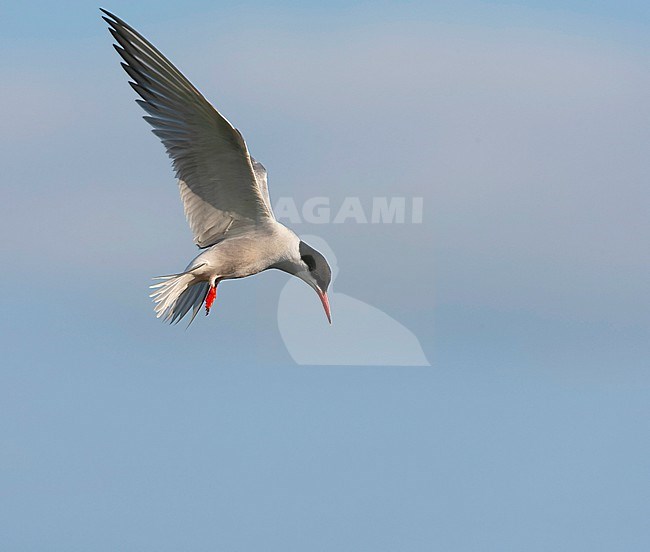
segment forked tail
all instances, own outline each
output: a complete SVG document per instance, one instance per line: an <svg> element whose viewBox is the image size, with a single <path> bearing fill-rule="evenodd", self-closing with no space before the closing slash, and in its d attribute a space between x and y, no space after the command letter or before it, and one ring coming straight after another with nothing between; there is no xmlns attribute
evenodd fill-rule
<svg viewBox="0 0 650 552"><path fill-rule="evenodd" d="M194 320L208 294L209 284L205 281L197 281L194 275L190 271L183 273L155 278L159 283L150 286L154 291L150 296L154 299L156 316L170 323L177 323L193 308L193 312L190 324Z"/></svg>

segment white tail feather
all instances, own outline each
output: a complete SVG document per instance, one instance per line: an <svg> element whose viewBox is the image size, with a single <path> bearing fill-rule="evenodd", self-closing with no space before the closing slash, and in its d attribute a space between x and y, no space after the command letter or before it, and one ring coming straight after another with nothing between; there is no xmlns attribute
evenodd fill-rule
<svg viewBox="0 0 650 552"><path fill-rule="evenodd" d="M156 316L171 323L177 323L193 307L195 317L203 302L209 287L208 283L204 281L197 281L195 276L190 272L180 274L158 277L159 282L149 287L155 290L150 296L154 299Z"/></svg>

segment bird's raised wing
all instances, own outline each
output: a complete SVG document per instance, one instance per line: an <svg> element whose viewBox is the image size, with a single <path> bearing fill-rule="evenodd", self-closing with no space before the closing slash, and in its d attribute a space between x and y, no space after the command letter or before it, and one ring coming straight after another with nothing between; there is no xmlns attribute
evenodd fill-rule
<svg viewBox="0 0 650 552"><path fill-rule="evenodd" d="M219 240L230 229L256 224L264 219L273 218L266 186L266 172L260 164L252 160L242 136L156 48L125 22L105 10L100 10L108 16L103 18L109 25L109 30L117 42L115 48L124 61L121 65L132 79L129 83L142 99L137 101L149 115L144 117L153 127L153 131L162 141L171 159L179 181L180 191L186 215L197 245L205 248Z"/></svg>
<svg viewBox="0 0 650 552"><path fill-rule="evenodd" d="M274 217L272 210L268 188L267 177L267 172L264 166L253 158L251 157L252 164L257 183L264 201L270 213Z"/></svg>

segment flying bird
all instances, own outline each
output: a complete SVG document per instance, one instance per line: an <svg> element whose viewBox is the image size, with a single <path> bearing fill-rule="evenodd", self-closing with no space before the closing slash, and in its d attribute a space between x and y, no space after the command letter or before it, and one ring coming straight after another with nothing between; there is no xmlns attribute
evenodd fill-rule
<svg viewBox="0 0 650 552"><path fill-rule="evenodd" d="M110 31L116 42L115 49L123 59L122 66L130 78L129 83L141 99L136 100L147 114L143 117L153 128L153 132L163 143L175 169L185 213L200 252L181 273L158 277L152 295L157 316L171 323L176 323L192 310L191 323L203 306L207 315L214 304L218 284L223 280L243 278L272 268L281 270L301 279L315 290L321 301L330 325L331 317L327 291L331 278L331 269L323 255L305 243L291 230L276 220L270 202L265 167L251 156L242 134L206 100L182 73L145 38L121 19L101 8Z"/></svg>

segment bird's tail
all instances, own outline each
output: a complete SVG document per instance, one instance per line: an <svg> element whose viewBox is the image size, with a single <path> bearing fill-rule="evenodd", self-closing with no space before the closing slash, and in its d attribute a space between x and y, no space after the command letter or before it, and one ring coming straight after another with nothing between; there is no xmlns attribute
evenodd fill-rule
<svg viewBox="0 0 650 552"><path fill-rule="evenodd" d="M193 314L190 323L194 320L206 297L209 289L209 284L205 281L197 281L194 275L189 271L184 273L154 278L160 282L150 286L154 291L150 296L154 299L156 316L170 323L177 323L193 308Z"/></svg>

